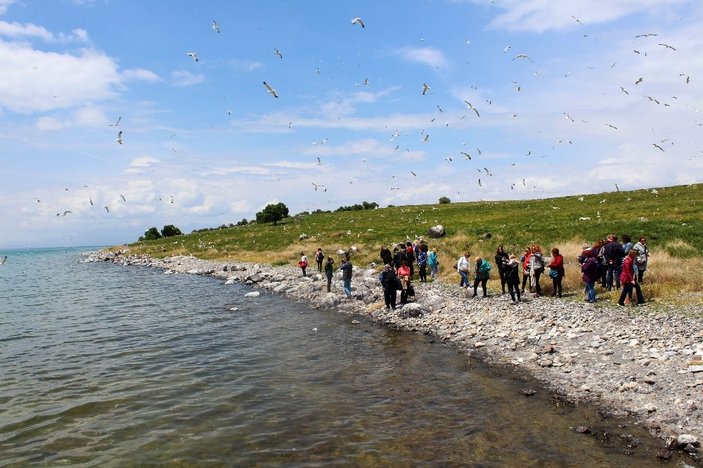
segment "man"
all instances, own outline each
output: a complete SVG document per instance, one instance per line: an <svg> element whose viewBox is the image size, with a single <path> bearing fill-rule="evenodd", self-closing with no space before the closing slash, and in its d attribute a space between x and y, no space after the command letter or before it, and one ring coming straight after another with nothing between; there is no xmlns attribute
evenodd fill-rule
<svg viewBox="0 0 703 468"><path fill-rule="evenodd" d="M340 269L342 271L343 281L343 289L345 294L349 299L351 296L351 291L352 269L353 271L352 265L349 254L346 254L344 259L341 264Z"/></svg>
<svg viewBox="0 0 703 468"><path fill-rule="evenodd" d="M616 288L619 290L621 287L620 277L622 264L624 256L624 249L617 236L612 234L607 237L607 242L604 248L604 256L607 268L606 277L606 286L608 291L611 291L613 286L613 279L615 279Z"/></svg>

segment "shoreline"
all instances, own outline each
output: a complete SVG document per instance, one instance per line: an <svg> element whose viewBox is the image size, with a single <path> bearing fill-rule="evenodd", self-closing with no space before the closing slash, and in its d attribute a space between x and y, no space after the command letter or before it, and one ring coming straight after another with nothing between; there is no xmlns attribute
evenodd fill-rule
<svg viewBox="0 0 703 468"><path fill-rule="evenodd" d="M457 285L438 282L414 283L416 294L415 301L394 310L385 310L382 291L376 269L354 267L351 298L347 299L341 289L341 272L335 271L332 293L326 293L326 280L314 270L304 278L297 266L275 266L253 263L201 260L191 256L168 257L162 260L146 256L130 256L128 252L102 251L89 253L86 262L109 262L124 265L158 268L174 274L197 274L213 276L229 284L237 282L306 303L315 308L328 308L352 315L359 314L386 325L413 332L434 335L437 339L453 344L461 352L478 358L487 364L512 367L537 379L549 393L570 402L592 404L612 415L631 416L651 433L662 439L664 452L683 451L691 453L695 461L703 433L703 402L699 401L703 390L703 317L703 308L694 305L682 310L649 310L648 307L606 307L554 298L529 298L518 304L512 305L508 294L495 294L485 298L473 298Z"/></svg>

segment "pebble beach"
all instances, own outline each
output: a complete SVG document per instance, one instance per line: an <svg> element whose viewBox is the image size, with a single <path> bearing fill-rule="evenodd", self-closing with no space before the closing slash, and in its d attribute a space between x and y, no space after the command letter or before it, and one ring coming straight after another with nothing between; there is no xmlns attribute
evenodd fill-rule
<svg viewBox="0 0 703 468"><path fill-rule="evenodd" d="M336 271L331 293L326 293L326 280L311 267L305 277L296 266L278 266L230 261L208 261L189 256L168 257L164 259L129 255L128 251L102 251L89 254L85 261L109 261L117 264L158 268L170 274L196 274L213 276L228 284L236 282L249 285L253 294L281 294L293 300L355 316L363 316L391 327L429 335L455 346L459 351L490 364L512 367L519 373L528 373L541 383L543 391L575 404L586 403L596 405L604 415L630 416L662 440L662 460L677 451L689 452L692 463L701 463L698 453L703 427L703 312L699 306L668 308L661 306L618 307L605 303L590 304L581 301L581 292L562 298L528 296L524 301L513 305L508 294L500 294L495 280L489 281L489 297L471 298L472 292L445 282L414 283L416 293L412 302L392 310L385 309L377 268L354 266L351 298L344 297L341 287L341 273Z"/></svg>

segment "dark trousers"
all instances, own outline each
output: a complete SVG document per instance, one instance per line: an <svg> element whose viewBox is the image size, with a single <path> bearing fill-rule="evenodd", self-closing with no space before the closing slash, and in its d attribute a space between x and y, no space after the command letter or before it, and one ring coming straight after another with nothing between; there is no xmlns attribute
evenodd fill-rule
<svg viewBox="0 0 703 468"><path fill-rule="evenodd" d="M322 266L323 268L322 261L317 261L316 264L317 262L318 271L321 272L322 272Z"/></svg>
<svg viewBox="0 0 703 468"><path fill-rule="evenodd" d="M508 282L507 284L509 293L513 301L515 301L517 295L517 301L520 301L520 287L519 283L514 283Z"/></svg>
<svg viewBox="0 0 703 468"><path fill-rule="evenodd" d="M502 292L504 294L506 291L506 280L503 272L502 269L499 269L499 274Z"/></svg>
<svg viewBox="0 0 703 468"><path fill-rule="evenodd" d="M529 280L529 273L524 273L523 271L522 283L522 287L521 288L523 293L525 291L525 287Z"/></svg>
<svg viewBox="0 0 703 468"><path fill-rule="evenodd" d="M640 284L643 282L643 276L646 270L638 269L638 279L637 283Z"/></svg>
<svg viewBox="0 0 703 468"><path fill-rule="evenodd" d="M624 301L627 296L632 294L633 289L635 290L638 304L641 304L645 302L639 283L635 282L634 286L630 281L630 283L626 283L622 285L622 291L619 299L617 304L624 305Z"/></svg>
<svg viewBox="0 0 703 468"><path fill-rule="evenodd" d="M427 275L426 268L426 264L421 264L419 268L419 273L420 281L422 282L426 282Z"/></svg>
<svg viewBox="0 0 703 468"><path fill-rule="evenodd" d="M396 306L397 294L395 287L384 288L384 298L385 306L395 309Z"/></svg>
<svg viewBox="0 0 703 468"><path fill-rule="evenodd" d="M400 302L401 304L405 304L407 303L408 293L408 289L406 288L401 290L401 295Z"/></svg>
<svg viewBox="0 0 703 468"><path fill-rule="evenodd" d="M327 276L327 292L331 292L331 288L332 276Z"/></svg>
<svg viewBox="0 0 703 468"><path fill-rule="evenodd" d="M479 284L481 284L483 295L485 298L487 295L487 279L480 279L476 278L474 281L473 288L474 288L474 292L473 296L477 296L477 289Z"/></svg>
<svg viewBox="0 0 703 468"><path fill-rule="evenodd" d="M611 290L615 281L616 288L619 289L621 286L620 282L621 266L614 264L609 264L607 268L606 279L606 286L608 290Z"/></svg>
<svg viewBox="0 0 703 468"><path fill-rule="evenodd" d="M552 279L553 285L553 295L555 295L559 297L562 297L562 278L564 278L560 275Z"/></svg>
<svg viewBox="0 0 703 468"><path fill-rule="evenodd" d="M543 270L538 269L534 271L534 290L537 295L541 295L542 290L539 282L541 274L542 274Z"/></svg>

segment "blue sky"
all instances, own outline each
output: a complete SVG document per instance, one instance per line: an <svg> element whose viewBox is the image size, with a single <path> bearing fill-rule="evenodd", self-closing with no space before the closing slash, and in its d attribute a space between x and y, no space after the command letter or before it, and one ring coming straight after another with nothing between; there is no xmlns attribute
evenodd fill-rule
<svg viewBox="0 0 703 468"><path fill-rule="evenodd" d="M703 44L703 4L697 0L490 0L205 2L118 0L0 0L0 157L2 180L0 187L0 248L132 243L149 228L173 224L185 232L253 218L266 204L284 202L292 213L372 201L384 206L435 202L444 195L455 201L522 199L651 187L700 182L703 171ZM278 99L266 91L264 80L277 91ZM366 27L351 22L360 16Z"/></svg>

